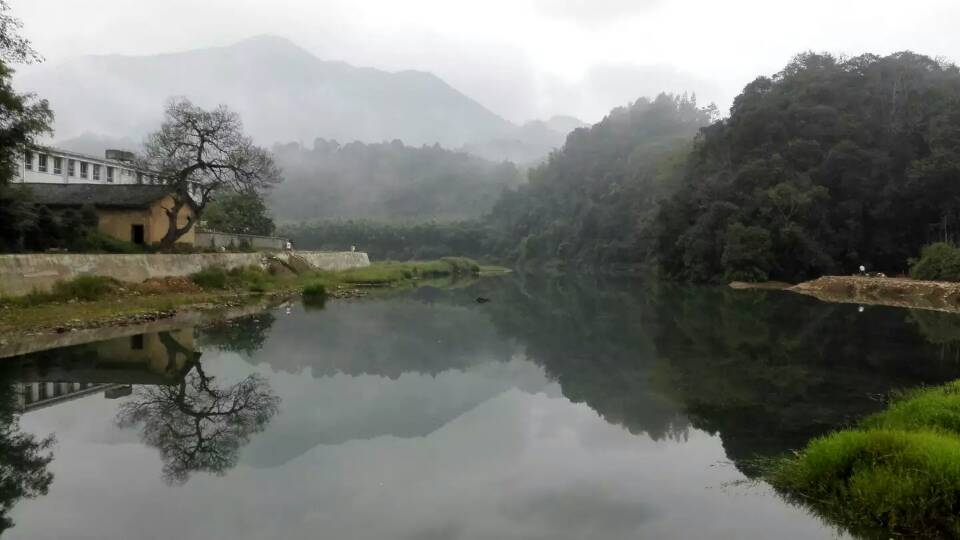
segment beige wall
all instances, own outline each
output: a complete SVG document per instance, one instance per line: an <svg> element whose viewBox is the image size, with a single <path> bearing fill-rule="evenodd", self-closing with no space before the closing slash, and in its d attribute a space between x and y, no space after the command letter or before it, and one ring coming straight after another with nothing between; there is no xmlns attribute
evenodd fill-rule
<svg viewBox="0 0 960 540"><path fill-rule="evenodd" d="M99 230L124 241L132 241L132 225L144 225L144 239L147 244L152 244L160 242L168 230L168 219L164 209L173 207L173 197L167 196L153 204L149 209L139 210L97 209L99 220ZM193 212L191 208L185 207L180 210L178 217L178 227L185 226L189 217ZM195 243L195 231L191 229L176 242L192 245Z"/></svg>
<svg viewBox="0 0 960 540"><path fill-rule="evenodd" d="M134 349L132 337L108 340L96 344L100 362L121 366L127 364L142 366L148 371L154 374L173 377L181 372L186 364L191 358L187 357L182 351L169 351L162 341L159 333L148 333L142 335L143 349ZM194 352L193 329L189 328L165 332L181 347L187 351ZM177 353L171 357L175 364L170 367L171 352Z"/></svg>

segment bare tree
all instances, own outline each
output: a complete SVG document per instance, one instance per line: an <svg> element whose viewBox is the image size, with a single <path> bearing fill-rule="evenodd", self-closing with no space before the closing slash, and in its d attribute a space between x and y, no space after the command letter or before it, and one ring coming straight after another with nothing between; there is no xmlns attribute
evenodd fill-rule
<svg viewBox="0 0 960 540"><path fill-rule="evenodd" d="M163 475L167 482L178 485L186 482L192 472L203 471L223 475L236 464L240 450L254 434L261 432L278 410L280 399L273 393L266 380L258 374L252 374L237 383L225 388L213 384L214 378L204 372L200 362L194 359L185 366L187 372L179 384L171 386L139 386L133 399L122 404L116 418L116 424L125 428L141 426L143 442L159 449L164 464ZM181 352L193 355L190 351Z"/></svg>
<svg viewBox="0 0 960 540"><path fill-rule="evenodd" d="M167 104L164 123L158 131L148 136L139 166L155 173L159 182L170 186L174 202L170 208L165 208L169 223L168 230L160 244L169 247L192 228L213 196L219 192L257 193L280 181L280 171L267 151L253 144L251 138L245 135L239 115L223 106L208 111L194 105L186 98L175 98ZM193 213L182 226L178 222L178 216L185 207L192 207Z"/></svg>

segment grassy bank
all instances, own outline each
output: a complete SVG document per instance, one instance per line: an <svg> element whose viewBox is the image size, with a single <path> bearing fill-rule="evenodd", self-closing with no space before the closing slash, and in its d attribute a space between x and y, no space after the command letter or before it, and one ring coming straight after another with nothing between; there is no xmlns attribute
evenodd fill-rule
<svg viewBox="0 0 960 540"><path fill-rule="evenodd" d="M140 284L124 283L100 276L85 276L59 283L50 291L0 299L0 335L60 329L65 325L112 324L119 318L203 306L234 304L266 294L294 294L303 290L311 297L331 297L358 296L360 289L367 287L383 288L415 285L420 281L434 278L475 276L480 274L480 267L470 259L450 258L436 261L401 263L387 262L375 263L367 267L336 272L316 271L288 266L277 261L265 269L253 267L228 270L214 266L185 278L152 279Z"/></svg>
<svg viewBox="0 0 960 540"><path fill-rule="evenodd" d="M824 517L858 534L872 536L879 533L904 535L914 537L960 537L960 380L943 386L918 390L897 396L887 410L867 418L855 428L836 432L811 441L805 449L795 455L781 459L770 465L766 478L778 490L792 500L811 508Z"/></svg>

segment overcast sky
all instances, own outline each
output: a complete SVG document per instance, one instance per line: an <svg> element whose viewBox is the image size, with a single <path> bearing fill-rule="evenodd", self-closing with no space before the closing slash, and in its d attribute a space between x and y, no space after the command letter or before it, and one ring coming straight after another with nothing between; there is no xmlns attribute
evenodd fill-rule
<svg viewBox="0 0 960 540"><path fill-rule="evenodd" d="M223 45L260 33L287 37L322 58L389 70L416 69L431 71L497 113L515 122L558 114L572 114L588 121L598 121L609 108L661 90L697 92L701 102L715 101L724 111L742 87L756 76L777 71L797 52L810 49L853 55L868 52L884 54L904 49L960 61L960 41L955 28L960 18L960 0L808 0L802 3L759 0L269 0L11 0L12 11L26 23L24 32L50 63L81 54L148 54Z"/></svg>

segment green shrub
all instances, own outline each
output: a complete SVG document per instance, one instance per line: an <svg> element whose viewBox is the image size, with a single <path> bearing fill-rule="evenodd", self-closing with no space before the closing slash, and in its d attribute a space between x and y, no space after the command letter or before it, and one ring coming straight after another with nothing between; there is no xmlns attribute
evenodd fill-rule
<svg viewBox="0 0 960 540"><path fill-rule="evenodd" d="M71 280L58 282L53 286L52 295L55 299L62 300L69 300L74 299L88 301L92 301L101 299L115 291L119 286L119 282L112 278L101 276L81 276Z"/></svg>
<svg viewBox="0 0 960 540"><path fill-rule="evenodd" d="M223 289L227 288L227 282L228 276L226 270L221 266L210 266L190 275L190 279L199 286L205 289Z"/></svg>
<svg viewBox="0 0 960 540"><path fill-rule="evenodd" d="M317 281L308 284L303 288L302 297L303 304L307 310L315 309L323 309L329 297L329 292L325 283Z"/></svg>
<svg viewBox="0 0 960 540"><path fill-rule="evenodd" d="M144 253L148 251L145 246L122 240L94 229L88 231L76 241L67 247L70 251L90 253L108 253L133 254Z"/></svg>
<svg viewBox="0 0 960 540"><path fill-rule="evenodd" d="M324 298L328 297L328 293L327 288L325 284L321 282L313 282L305 286L302 293L304 297L319 298Z"/></svg>
<svg viewBox="0 0 960 540"><path fill-rule="evenodd" d="M268 273L261 268L254 266L233 269L227 272L227 283L230 288L241 289L246 289L255 292L265 292L269 286L270 277Z"/></svg>
<svg viewBox="0 0 960 540"><path fill-rule="evenodd" d="M940 242L926 246L922 249L920 258L916 260L911 260L910 277L917 279L951 281L960 281L960 249L946 243Z"/></svg>

